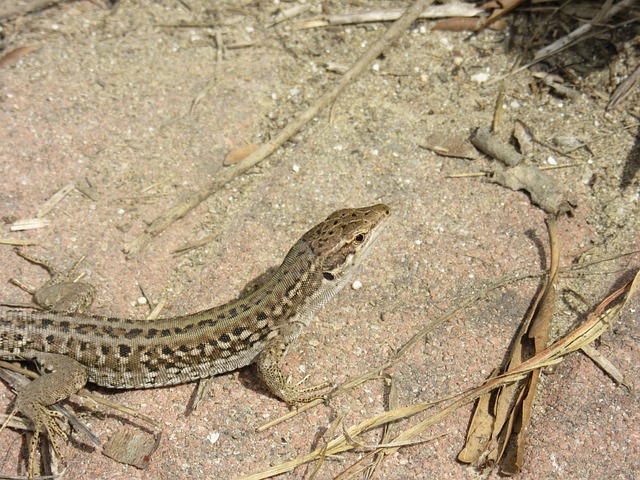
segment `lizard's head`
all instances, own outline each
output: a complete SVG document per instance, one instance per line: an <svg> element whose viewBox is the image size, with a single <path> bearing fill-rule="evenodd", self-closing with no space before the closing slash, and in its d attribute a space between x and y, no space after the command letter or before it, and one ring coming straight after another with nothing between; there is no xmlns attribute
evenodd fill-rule
<svg viewBox="0 0 640 480"><path fill-rule="evenodd" d="M333 213L325 220L304 235L303 240L307 242L316 256L322 259L322 273L325 281L343 284L349 279L350 275L360 263L379 234L390 214L390 208L382 203L368 207L339 210Z"/></svg>

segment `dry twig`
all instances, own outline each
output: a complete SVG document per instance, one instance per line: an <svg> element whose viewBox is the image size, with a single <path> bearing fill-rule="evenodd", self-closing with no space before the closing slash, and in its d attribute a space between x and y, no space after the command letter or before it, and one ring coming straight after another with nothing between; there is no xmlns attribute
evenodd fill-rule
<svg viewBox="0 0 640 480"><path fill-rule="evenodd" d="M358 77L367 67L407 29L424 9L431 4L434 0L418 0L407 10L405 14L390 27L381 38L374 43L359 59L331 90L322 96L270 141L235 165L223 170L215 181L204 188L190 195L186 201L173 207L165 214L159 217L150 224L139 237L124 248L125 253L135 254L143 248L150 239L158 235L174 222L182 217L229 182L249 169L261 162L294 135L323 109L334 101L354 79Z"/></svg>

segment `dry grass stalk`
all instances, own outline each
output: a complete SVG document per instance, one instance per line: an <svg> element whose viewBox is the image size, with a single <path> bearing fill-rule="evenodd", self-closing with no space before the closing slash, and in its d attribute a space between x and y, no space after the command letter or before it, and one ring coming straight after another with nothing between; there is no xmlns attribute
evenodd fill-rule
<svg viewBox="0 0 640 480"><path fill-rule="evenodd" d="M587 345L600 336L623 309L628 299L635 294L640 284L640 274L637 274L633 281L626 284L603 301L583 324L550 346L541 350L530 358L515 365L503 374L493 376L480 385L454 395L436 401L392 409L365 420L353 427L346 429L343 434L328 442L321 448L295 459L252 474L241 478L245 480L254 480L266 478L288 472L301 465L332 455L362 447L357 438L360 434L390 423L413 416L443 402L451 402L438 412L404 431L391 440L379 446L365 458L375 455L391 455L401 447L412 443L417 436L462 406L486 396L493 391L532 378L531 372L539 372L541 368L561 362L565 356ZM557 263L558 247L554 244L552 251L552 268L544 290L537 297L537 316L546 319L553 309L552 302L554 295L548 287L553 285L558 272ZM430 330L447 319L461 308L470 304L479 296L483 296L500 285L495 284L469 299L425 328ZM352 380L332 393L336 394L372 378L387 367L381 366ZM388 366L394 363L410 350L425 334L423 329L401 348L395 356L384 364ZM541 326L532 328L534 343L538 342L538 349L542 345L545 337L543 325L547 320L541 320ZM519 397L528 401L528 407L522 409L524 413L521 418L530 417L532 397L526 392ZM510 281L515 281L536 276L534 275L511 276ZM535 386L528 380L529 392L535 392ZM514 466L521 460L516 451ZM622 298L622 302L610 307L612 302ZM344 473L352 472L357 463L347 469ZM549 237L556 238L551 225ZM519 431L524 429L519 425ZM489 422L488 416L485 421Z"/></svg>

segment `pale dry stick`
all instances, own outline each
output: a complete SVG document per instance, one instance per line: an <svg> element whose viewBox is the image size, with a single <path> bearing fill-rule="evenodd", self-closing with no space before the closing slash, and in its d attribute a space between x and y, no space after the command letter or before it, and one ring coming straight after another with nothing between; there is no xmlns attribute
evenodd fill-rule
<svg viewBox="0 0 640 480"><path fill-rule="evenodd" d="M60 188L57 192L48 199L38 210L36 214L36 218L43 218L61 201L75 189L75 184L69 183Z"/></svg>
<svg viewBox="0 0 640 480"><path fill-rule="evenodd" d="M484 177L489 176L495 172L489 171L480 171L478 172L474 172L455 174L446 175L445 178L463 178ZM573 163L575 164L552 165L539 166L538 169L542 171L578 167L584 165L579 163Z"/></svg>
<svg viewBox="0 0 640 480"><path fill-rule="evenodd" d="M34 240L11 239L9 238L0 238L0 244L4 245L21 246L31 246L39 244Z"/></svg>
<svg viewBox="0 0 640 480"><path fill-rule="evenodd" d="M377 22L385 22L394 21L401 17L403 13L403 9L389 9L385 10L373 10L348 14L339 14L325 15L320 18L302 21L294 25L294 28L299 29L317 28L331 26ZM484 9L476 7L470 4L461 2L450 2L446 4L431 6L420 13L418 18L424 19L428 19L452 17L471 17L478 16L484 13Z"/></svg>
<svg viewBox="0 0 640 480"><path fill-rule="evenodd" d="M273 26L295 17L304 13L311 9L311 5L306 5L302 4L300 5L296 5L287 9L280 11L273 20L265 25L266 28L274 27Z"/></svg>
<svg viewBox="0 0 640 480"><path fill-rule="evenodd" d="M320 97L314 104L304 111L292 122L283 129L277 136L235 165L220 172L218 178L204 188L191 194L185 201L171 208L163 215L154 220L149 226L145 228L144 232L124 248L125 253L134 254L140 251L151 239L159 234L233 179L242 174L265 159L294 135L323 109L334 101L352 81L356 78L417 19L420 13L427 7L432 4L434 0L418 0L407 10L405 14L390 27L381 38L372 45L345 74L334 88Z"/></svg>

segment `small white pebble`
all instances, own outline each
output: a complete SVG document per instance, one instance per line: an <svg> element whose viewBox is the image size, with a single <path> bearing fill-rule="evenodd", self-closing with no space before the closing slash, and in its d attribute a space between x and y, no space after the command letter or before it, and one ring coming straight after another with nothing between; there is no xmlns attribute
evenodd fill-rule
<svg viewBox="0 0 640 480"><path fill-rule="evenodd" d="M117 210L117 214L120 215L124 215L125 211L125 210L121 208Z"/></svg>
<svg viewBox="0 0 640 480"><path fill-rule="evenodd" d="M145 305L147 304L147 300L146 297L139 297L136 302L137 302L138 305Z"/></svg>
<svg viewBox="0 0 640 480"><path fill-rule="evenodd" d="M355 280L352 284L351 286L353 290L357 290L361 289L363 285L362 284L359 280Z"/></svg>
<svg viewBox="0 0 640 480"><path fill-rule="evenodd" d="M300 170L300 166L296 164L295 163L292 167L293 172L298 173Z"/></svg>
<svg viewBox="0 0 640 480"><path fill-rule="evenodd" d="M372 151L371 149L371 154L375 156L379 155L379 150L377 149L373 149Z"/></svg>
<svg viewBox="0 0 640 480"><path fill-rule="evenodd" d="M214 432L210 432L207 436L207 440L209 440L211 444L215 444L218 440L220 436L220 434L216 431L212 431Z"/></svg>
<svg viewBox="0 0 640 480"><path fill-rule="evenodd" d="M372 70L378 72L380 69L380 65L378 63L375 63L374 65L373 63Z"/></svg>
<svg viewBox="0 0 640 480"><path fill-rule="evenodd" d="M547 157L546 162L550 165L558 165L558 161L552 156L548 156L550 157Z"/></svg>
<svg viewBox="0 0 640 480"><path fill-rule="evenodd" d="M477 83L483 83L487 81L490 77L489 73L481 72L470 76L471 80Z"/></svg>
<svg viewBox="0 0 640 480"><path fill-rule="evenodd" d="M419 239L417 240L415 240L415 244L418 245L422 245L423 241Z"/></svg>

